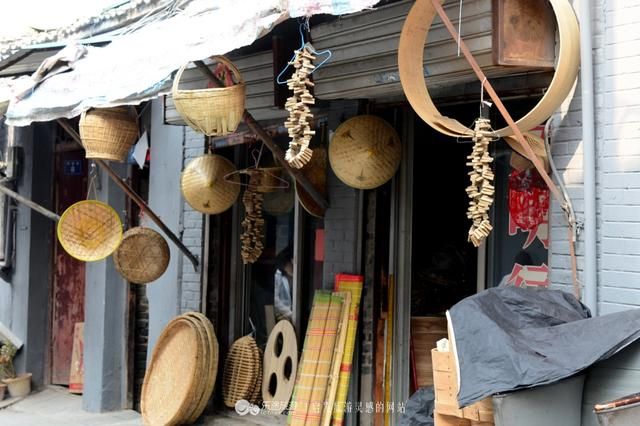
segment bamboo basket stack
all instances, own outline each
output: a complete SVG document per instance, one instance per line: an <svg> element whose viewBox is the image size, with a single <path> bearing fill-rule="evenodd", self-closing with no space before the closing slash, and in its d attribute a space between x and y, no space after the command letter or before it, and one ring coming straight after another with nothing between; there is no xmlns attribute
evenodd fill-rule
<svg viewBox="0 0 640 426"><path fill-rule="evenodd" d="M144 422L150 425L168 425L191 424L200 416L210 399L215 385L218 366L218 344L212 324L202 313L190 312L172 319L162 332L154 349L143 383L141 401L141 409Z"/></svg>

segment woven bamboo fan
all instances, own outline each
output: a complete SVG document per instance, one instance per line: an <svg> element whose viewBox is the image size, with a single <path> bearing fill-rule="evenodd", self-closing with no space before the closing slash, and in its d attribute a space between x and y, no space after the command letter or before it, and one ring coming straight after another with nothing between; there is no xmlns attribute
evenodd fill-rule
<svg viewBox="0 0 640 426"><path fill-rule="evenodd" d="M149 228L135 227L125 232L120 245L113 255L114 264L119 273L130 282L138 284L145 284L156 280L164 273L168 265L170 258L170 252L169 247L165 239L157 232Z"/></svg>
<svg viewBox="0 0 640 426"><path fill-rule="evenodd" d="M329 160L332 168L337 177L347 185L359 189L373 189L387 182L394 175L400 164L402 150L399 136L393 127L381 118L369 115L362 115L350 119L341 124L336 131L329 147Z"/></svg>
<svg viewBox="0 0 640 426"><path fill-rule="evenodd" d="M183 423L195 396L193 392L202 376L202 353L204 349L200 334L190 321L179 317L170 322L161 334L153 351L150 363L145 374L141 397L141 412L146 425L173 425Z"/></svg>
<svg viewBox="0 0 640 426"><path fill-rule="evenodd" d="M224 176L234 171L235 167L231 162L222 156L211 154L206 154L190 162L182 173L181 184L182 193L186 201L196 210L206 214L219 214L231 207L238 197L240 190L240 185L225 181Z"/></svg>
<svg viewBox="0 0 640 426"><path fill-rule="evenodd" d="M86 152L86 158L93 158L123 162L131 147L135 143L138 136L138 125L135 117L128 107L114 107L116 108L92 109L82 114L79 123L79 131L83 146Z"/></svg>
<svg viewBox="0 0 640 426"><path fill-rule="evenodd" d="M209 136L221 136L234 132L243 116L245 105L245 97L246 87L238 68L230 61L221 55L212 58L227 67L235 76L236 84L226 87L191 90L179 89L180 79L187 65L181 67L174 78L172 90L172 96L177 110L187 124L195 130Z"/></svg>
<svg viewBox="0 0 640 426"><path fill-rule="evenodd" d="M259 357L259 350L255 341L251 336L244 336L233 343L229 351L224 365L223 376L223 396L225 405L230 408L234 408L237 401L241 399L250 400L253 395L258 378L261 373L261 366L256 361Z"/></svg>
<svg viewBox="0 0 640 426"><path fill-rule="evenodd" d="M122 224L116 211L106 203L93 200L86 200L75 203L64 211L57 225L57 234L59 242L67 253L78 260L87 261L97 261L105 258L114 252L120 243L122 236Z"/></svg>

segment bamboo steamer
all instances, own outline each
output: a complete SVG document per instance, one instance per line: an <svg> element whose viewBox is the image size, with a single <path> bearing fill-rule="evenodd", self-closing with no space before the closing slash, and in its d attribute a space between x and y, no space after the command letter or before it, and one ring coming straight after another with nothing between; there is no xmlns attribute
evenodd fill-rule
<svg viewBox="0 0 640 426"><path fill-rule="evenodd" d="M230 61L222 56L214 56L214 60L227 66L232 72L236 78L237 84L225 87L190 90L179 89L179 85L182 74L186 68L186 64L181 67L174 78L172 89L172 95L177 111L188 125L195 130L209 136L221 136L235 132L239 123L243 117L245 106L246 85L237 67Z"/></svg>
<svg viewBox="0 0 640 426"><path fill-rule="evenodd" d="M331 167L338 178L347 185L359 189L372 189L380 186L392 178L400 164L402 149L400 139L394 128L381 118L370 115L360 115L352 118L344 122L337 128L329 147L329 159Z"/></svg>
<svg viewBox="0 0 640 426"><path fill-rule="evenodd" d="M176 425L182 423L194 399L194 390L202 375L202 355L203 348L200 334L190 321L178 317L170 322L162 332L153 351L150 363L146 371L142 389L141 402L141 412L146 425Z"/></svg>
<svg viewBox="0 0 640 426"><path fill-rule="evenodd" d="M181 188L184 198L191 207L205 214L220 214L232 206L240 193L239 178L235 175L230 178L236 183L225 181L224 176L236 170L234 165L227 159L221 156L213 154L206 154L195 159L189 163L182 173L181 182Z"/></svg>
<svg viewBox="0 0 640 426"><path fill-rule="evenodd" d="M101 260L112 254L120 244L122 236L122 223L116 211L106 203L94 200L83 200L72 205L63 213L57 225L57 236L62 247L70 256L85 262Z"/></svg>
<svg viewBox="0 0 640 426"><path fill-rule="evenodd" d="M149 228L135 227L125 232L120 245L113 255L114 264L119 273L130 282L138 284L145 284L156 280L163 274L168 266L170 258L170 252L169 247L165 239L157 232Z"/></svg>
<svg viewBox="0 0 640 426"><path fill-rule="evenodd" d="M260 362L256 363L257 358L259 361L259 350L255 341L251 336L244 336L233 343L227 355L224 366L223 375L223 397L225 405L230 408L235 408L236 401L243 400L251 400L261 371Z"/></svg>
<svg viewBox="0 0 640 426"><path fill-rule="evenodd" d="M79 131L83 146L86 152L86 158L91 158L124 162L131 147L135 142L138 136L138 125L136 119L130 112L128 107L116 107L114 108L96 108L82 113L79 123Z"/></svg>

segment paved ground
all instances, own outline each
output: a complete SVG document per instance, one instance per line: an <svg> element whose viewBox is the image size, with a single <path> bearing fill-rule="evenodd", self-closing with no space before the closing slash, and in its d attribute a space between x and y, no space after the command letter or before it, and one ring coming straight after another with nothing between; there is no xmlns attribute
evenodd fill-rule
<svg viewBox="0 0 640 426"><path fill-rule="evenodd" d="M51 386L26 398L14 403L7 400L0 402L0 426L130 426L143 424L139 413L129 410L107 413L89 413L82 410L82 396L69 394L65 388ZM239 416L232 409L199 420L195 425L200 426L263 426L286 425L286 416L253 415ZM8 403L12 405L1 408Z"/></svg>
<svg viewBox="0 0 640 426"><path fill-rule="evenodd" d="M5 426L126 426L143 424L139 413L131 410L100 414L87 412L82 410L82 396L69 394L65 388L49 387L44 390L34 394L5 408L0 410L0 425Z"/></svg>

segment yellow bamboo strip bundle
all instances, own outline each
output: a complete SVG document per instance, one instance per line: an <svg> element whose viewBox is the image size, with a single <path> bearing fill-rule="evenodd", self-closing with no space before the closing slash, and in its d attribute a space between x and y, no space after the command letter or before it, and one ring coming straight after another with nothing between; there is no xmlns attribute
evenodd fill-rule
<svg viewBox="0 0 640 426"><path fill-rule="evenodd" d="M337 274L335 282L335 290L341 292L349 292L351 295L350 299L349 318L345 347L340 369L340 377L333 410L333 420L332 424L335 426L341 426L344 421L344 414L349 385L352 366L352 362L355 346L359 309L363 286L363 277L359 275Z"/></svg>
<svg viewBox="0 0 640 426"><path fill-rule="evenodd" d="M474 138L473 136L474 145L472 153L466 158L470 161L466 164L473 169L469 172L470 180L470 186L465 189L470 199L467 216L472 222L468 235L468 241L472 242L474 246L478 247L488 236L492 229L490 221L489 212L490 208L493 203L494 188L493 183L494 175L490 165L493 161L489 153L490 135L491 129L489 120L480 118L475 121Z"/></svg>
<svg viewBox="0 0 640 426"><path fill-rule="evenodd" d="M331 301L331 293L326 291L316 291L305 338L302 355L292 399L292 404L288 419L288 423L293 426L305 426L307 415L320 355L320 351L323 338Z"/></svg>
<svg viewBox="0 0 640 426"><path fill-rule="evenodd" d="M338 388L340 377L340 369L345 351L345 347L347 338L351 305L351 292L339 292L334 294L340 295L343 299L342 309L339 322L338 333L331 364L331 368L328 380L329 387L326 394L325 401L325 405L323 408L321 426L329 426L334 408L334 404Z"/></svg>

